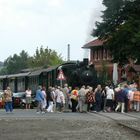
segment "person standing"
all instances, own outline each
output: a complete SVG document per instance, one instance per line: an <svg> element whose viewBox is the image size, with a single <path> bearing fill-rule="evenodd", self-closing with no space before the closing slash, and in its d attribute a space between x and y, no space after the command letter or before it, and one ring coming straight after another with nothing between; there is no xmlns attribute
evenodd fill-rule
<svg viewBox="0 0 140 140"><path fill-rule="evenodd" d="M78 103L78 94L79 88L78 87L74 87L76 88L72 90L70 98L71 98L72 108L72 112L76 112L77 108L76 110Z"/></svg>
<svg viewBox="0 0 140 140"><path fill-rule="evenodd" d="M137 113L138 112L140 111L140 91L134 91L133 102L134 100L134 109Z"/></svg>
<svg viewBox="0 0 140 140"><path fill-rule="evenodd" d="M95 95L93 91L93 88L91 87L89 87L89 91L86 93L86 97L87 109L88 112L91 111L91 107L95 102Z"/></svg>
<svg viewBox="0 0 140 140"><path fill-rule="evenodd" d="M107 94L106 96L106 90L104 86L102 89L102 97L101 110L103 110L103 112L106 112L106 105L107 99L106 98Z"/></svg>
<svg viewBox="0 0 140 140"><path fill-rule="evenodd" d="M125 107L125 113L129 112L128 111L128 107L129 99L129 90L130 90L128 85L126 84L125 83L123 90L122 91L124 95L125 93L125 101L124 99Z"/></svg>
<svg viewBox="0 0 140 140"><path fill-rule="evenodd" d="M120 109L122 114L123 112L124 114L124 106L125 94L123 93L121 88L120 87L116 87L118 88L115 88L116 99L117 105L115 109L115 113L116 112Z"/></svg>
<svg viewBox="0 0 140 140"><path fill-rule="evenodd" d="M62 88L59 86L58 87L56 94L56 110L59 112L63 112L64 107L65 103L65 96L64 96Z"/></svg>
<svg viewBox="0 0 140 140"><path fill-rule="evenodd" d="M45 112L47 105L46 97L47 98L46 92L46 88L44 87L42 87L42 91L41 89L43 97L42 108L44 112Z"/></svg>
<svg viewBox="0 0 140 140"><path fill-rule="evenodd" d="M9 113L7 112L12 112L13 111L12 100L12 92L10 88L11 87L7 87L7 88L4 92L5 108L6 112Z"/></svg>
<svg viewBox="0 0 140 140"><path fill-rule="evenodd" d="M94 92L95 92L95 110L96 112L100 112L101 110L102 96L102 89L101 85L97 85L97 87Z"/></svg>
<svg viewBox="0 0 140 140"><path fill-rule="evenodd" d="M25 91L26 95L26 109L30 109L31 105L31 96L32 92L30 88L29 88Z"/></svg>
<svg viewBox="0 0 140 140"><path fill-rule="evenodd" d="M68 84L64 84L63 92L65 97L65 105L64 109L67 110L69 109L69 103L68 105L69 101L68 103L69 99L69 91Z"/></svg>
<svg viewBox="0 0 140 140"><path fill-rule="evenodd" d="M56 112L56 88L54 87L52 87L52 91L53 103L53 112Z"/></svg>
<svg viewBox="0 0 140 140"><path fill-rule="evenodd" d="M79 110L82 114L82 112L86 112L88 110L85 110L84 105L85 107L86 97L86 93L85 86L82 86L78 92L79 102Z"/></svg>
<svg viewBox="0 0 140 140"><path fill-rule="evenodd" d="M35 98L37 102L37 113L39 113L43 111L42 104L44 100L44 97L41 90L43 88L40 86L38 86L38 88L36 92L36 97Z"/></svg>
<svg viewBox="0 0 140 140"><path fill-rule="evenodd" d="M54 94L52 86L51 88L50 86L47 92L47 96L48 104L49 104L47 110L47 112L53 112L53 108L54 100Z"/></svg>
<svg viewBox="0 0 140 140"><path fill-rule="evenodd" d="M113 109L113 108L114 102L113 104L114 100L114 94L115 96L114 91L112 88L112 87L105 86L107 87L105 87L106 91L106 97L107 101L106 104L107 108L107 112L111 112Z"/></svg>

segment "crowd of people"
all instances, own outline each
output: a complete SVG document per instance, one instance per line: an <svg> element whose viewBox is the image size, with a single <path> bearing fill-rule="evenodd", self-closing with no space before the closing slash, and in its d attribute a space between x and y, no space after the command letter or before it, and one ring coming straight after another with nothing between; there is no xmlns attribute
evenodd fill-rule
<svg viewBox="0 0 140 140"><path fill-rule="evenodd" d="M37 108L36 112L38 113L55 112L63 112L67 111L76 112L101 112L99 111L108 112L119 112L124 113L130 111L135 111L139 112L140 110L140 92L137 87L136 83L129 84L129 85L125 83L114 88L113 86L109 85L107 85L103 87L100 85L96 85L98 86L94 89L90 86L86 86L84 85L79 88L80 87L77 87L73 88L68 86L68 84L64 84L63 88L59 86L51 87L49 87L46 91L46 87L38 86L35 99L37 102ZM6 112L11 112L13 111L12 102L12 93L9 87L6 87L8 88L4 91L5 103L5 108ZM32 92L30 88L29 87L26 91L26 109L30 109L31 100L31 96Z"/></svg>
<svg viewBox="0 0 140 140"><path fill-rule="evenodd" d="M50 86L44 97L44 93L43 95L42 92L41 86L37 91L36 96L36 99L38 102L37 112L43 112L41 113L50 112L56 112L54 111L61 112L67 111L78 112L101 112L99 111L108 112L119 112L124 113L130 111L135 111L139 112L140 110L140 92L137 88L137 84L135 83L129 85L125 83L126 84L120 85L118 85L118 86L114 88L110 85L106 85L105 87L100 86L102 85L97 85L97 86L94 90L93 87L83 85L82 87L76 87L73 89L66 84L65 84L63 88L59 86L51 87ZM46 101L46 106L43 107L44 101L45 103Z"/></svg>

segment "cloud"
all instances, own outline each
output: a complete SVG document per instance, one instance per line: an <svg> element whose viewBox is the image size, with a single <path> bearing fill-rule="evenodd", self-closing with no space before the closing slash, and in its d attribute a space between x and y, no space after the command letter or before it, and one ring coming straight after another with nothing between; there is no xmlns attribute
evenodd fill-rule
<svg viewBox="0 0 140 140"><path fill-rule="evenodd" d="M79 0L0 0L0 37L1 39L0 46L2 46L1 51L9 50L9 54L13 54L13 50L15 50L15 53L20 51L23 49L28 50L29 53L32 54L34 53L37 46L40 47L40 45L46 46L57 51L62 54L65 58L66 56L67 46L68 42L71 46L71 53L73 59L81 56L74 54L79 51L85 42L87 34L86 35L89 24L89 20L93 10L95 11L92 16L94 18L90 21L94 22L96 18L97 19L99 15L100 7L97 6L98 0L84 0L83 1ZM15 49L11 49L12 46ZM6 53L1 53L4 54ZM4 55L3 58L4 60Z"/></svg>
<svg viewBox="0 0 140 140"><path fill-rule="evenodd" d="M48 6L52 7L56 7L59 8L63 5L64 1L65 0L47 0L47 2Z"/></svg>
<svg viewBox="0 0 140 140"><path fill-rule="evenodd" d="M24 25L23 17L21 13L20 14L18 10L17 12L17 7L21 7L19 6L23 5L21 6L25 5L26 5L26 6L31 4L32 2L32 0L11 0L13 1L5 0L0 0L0 28L4 29L2 30L7 30L15 28L17 28Z"/></svg>
<svg viewBox="0 0 140 140"><path fill-rule="evenodd" d="M12 30L16 29L23 30L26 28L29 28L30 25L32 29L35 26L37 26L43 23L44 22L46 23L47 21L47 25L52 22L53 22L54 18L55 15L56 17L58 12L57 10L63 5L64 1L65 0L42 0L41 2L38 0L0 0L0 30Z"/></svg>

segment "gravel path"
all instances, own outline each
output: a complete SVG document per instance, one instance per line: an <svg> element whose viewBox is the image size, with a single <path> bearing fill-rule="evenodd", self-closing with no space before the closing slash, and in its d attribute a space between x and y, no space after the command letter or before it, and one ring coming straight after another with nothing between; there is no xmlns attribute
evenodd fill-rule
<svg viewBox="0 0 140 140"><path fill-rule="evenodd" d="M24 116L25 111L17 111L13 114L5 114L4 112L0 112L0 140L54 140L95 140L93 139L100 140L138 140L140 139L140 135L136 132L122 125L118 125L116 122L109 118L104 116L101 115L103 114L94 114L88 113L90 114L70 113L54 113L42 114L36 115L34 111L27 112ZM138 126L139 120L133 119L128 120L130 119L129 118L121 120L121 119L120 115L116 114L116 116L119 116L119 121L125 124L133 125ZM105 114L107 117L107 115L115 117L115 114ZM126 117L124 116L122 115L122 118Z"/></svg>

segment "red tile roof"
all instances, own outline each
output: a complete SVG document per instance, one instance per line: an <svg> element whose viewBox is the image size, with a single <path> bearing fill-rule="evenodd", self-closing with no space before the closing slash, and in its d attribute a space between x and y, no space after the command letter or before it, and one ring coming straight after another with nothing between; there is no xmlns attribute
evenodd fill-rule
<svg viewBox="0 0 140 140"><path fill-rule="evenodd" d="M102 46L104 41L102 40L97 39L95 40L94 40L84 45L82 48L90 48L96 46Z"/></svg>

